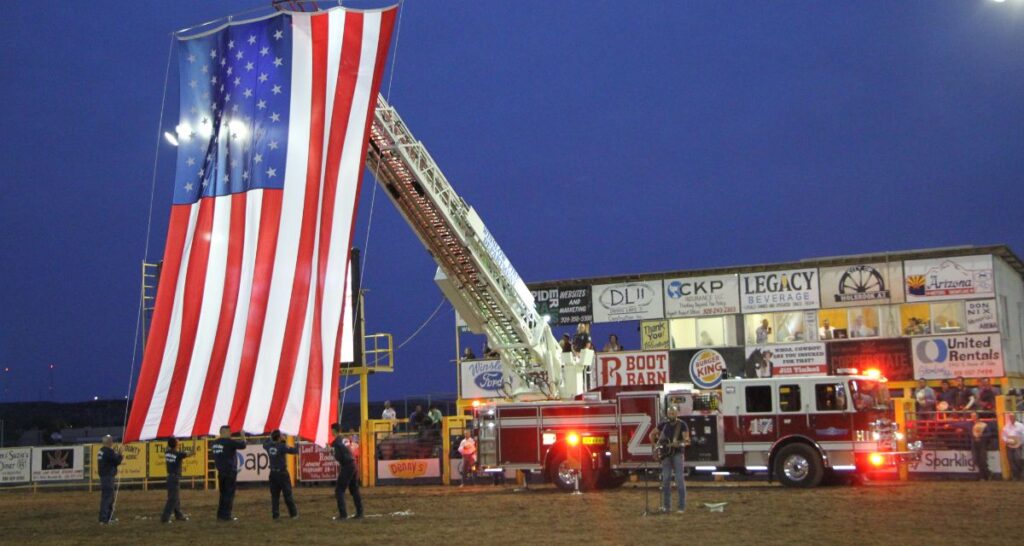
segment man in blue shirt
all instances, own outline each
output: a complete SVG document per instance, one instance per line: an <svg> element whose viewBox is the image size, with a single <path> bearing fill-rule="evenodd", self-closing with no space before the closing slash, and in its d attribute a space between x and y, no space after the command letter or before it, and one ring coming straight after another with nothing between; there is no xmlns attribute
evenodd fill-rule
<svg viewBox="0 0 1024 546"><path fill-rule="evenodd" d="M180 484L182 461L191 454L177 450L179 444L177 438L170 438L167 443L167 449L164 455L167 473L167 500L161 518L162 523L170 523L172 513L177 521L186 521L190 518L180 510Z"/></svg>
<svg viewBox="0 0 1024 546"><path fill-rule="evenodd" d="M246 448L245 436L244 432L240 432L240 440L231 439L231 428L225 425L219 428L220 437L209 445L214 459L218 477L219 499L217 517L219 521L234 521L238 519L232 515L232 510L238 470L236 458L238 450Z"/></svg>
<svg viewBox="0 0 1024 546"><path fill-rule="evenodd" d="M298 517L297 508L293 499L290 475L287 466L287 454L298 455L298 449L287 445L285 436L278 430L274 430L269 441L263 444L263 448L268 454L270 473L269 478L272 506L272 519L279 519L280 513L279 509L281 496L283 492L285 501L290 517L294 519Z"/></svg>
<svg viewBox="0 0 1024 546"><path fill-rule="evenodd" d="M689 442L689 431L685 422L678 418L678 408L670 405L667 411L667 419L661 422L650 435L651 444L662 444L668 448L668 455L661 459L662 512L669 512L671 507L671 481L674 472L678 493L678 512L682 514L685 510L685 498L686 494L683 467L683 449Z"/></svg>
<svg viewBox="0 0 1024 546"><path fill-rule="evenodd" d="M365 517L359 487L359 480L354 457L344 441L342 434L342 428L340 423L333 423L330 428L335 436L331 446L334 451L334 456L339 464L339 473L335 493L339 515L331 519L338 521L344 521L348 518L344 497L345 490L348 489L353 498L356 510L355 519L361 519Z"/></svg>
<svg viewBox="0 0 1024 546"><path fill-rule="evenodd" d="M97 454L97 469L100 481L101 498L99 516L99 523L108 524L116 520L112 519L115 487L115 480L118 470L118 466L124 461L121 452L113 450L113 439L109 434L102 438L102 446Z"/></svg>

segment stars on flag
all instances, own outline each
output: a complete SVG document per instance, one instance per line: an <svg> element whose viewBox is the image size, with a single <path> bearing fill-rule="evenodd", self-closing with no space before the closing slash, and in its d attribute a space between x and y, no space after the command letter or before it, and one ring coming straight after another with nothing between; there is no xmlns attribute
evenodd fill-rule
<svg viewBox="0 0 1024 546"><path fill-rule="evenodd" d="M280 85L274 85L272 88L272 93L276 95L282 93L282 89Z"/></svg>
<svg viewBox="0 0 1024 546"><path fill-rule="evenodd" d="M195 162L195 159L192 157L188 157L186 161L187 166L191 167L194 166Z"/></svg>
<svg viewBox="0 0 1024 546"><path fill-rule="evenodd" d="M236 54L236 59L241 60L244 56L244 50L239 50Z"/></svg>
<svg viewBox="0 0 1024 546"><path fill-rule="evenodd" d="M273 35L274 39L276 40L280 40L283 36L283 31L281 30L277 30Z"/></svg>
<svg viewBox="0 0 1024 546"><path fill-rule="evenodd" d="M275 113L272 113L270 117L271 121L276 123L280 121L280 116L278 113L274 112Z"/></svg>
<svg viewBox="0 0 1024 546"><path fill-rule="evenodd" d="M278 149L279 145L278 141L274 140L271 140L268 146L270 150L274 150Z"/></svg>
<svg viewBox="0 0 1024 546"><path fill-rule="evenodd" d="M256 41L256 36L254 35L250 35L247 41L249 45L255 45Z"/></svg>
<svg viewBox="0 0 1024 546"><path fill-rule="evenodd" d="M189 54L191 55L188 55L187 59L189 63L194 63L196 59L195 55L193 54Z"/></svg>
<svg viewBox="0 0 1024 546"><path fill-rule="evenodd" d="M266 101L261 99L257 103L257 107L260 111L266 108Z"/></svg>
<svg viewBox="0 0 1024 546"><path fill-rule="evenodd" d="M243 94L245 98L251 98L253 95L253 90L250 88L246 88Z"/></svg>
<svg viewBox="0 0 1024 546"><path fill-rule="evenodd" d="M275 59L273 63L275 67L279 67L283 65L283 61L281 57L275 57Z"/></svg>
<svg viewBox="0 0 1024 546"><path fill-rule="evenodd" d="M245 66L246 70L248 71L252 71L254 68L254 63L252 62L247 62Z"/></svg>
<svg viewBox="0 0 1024 546"><path fill-rule="evenodd" d="M266 82L268 78L267 74L262 72L258 78L259 82Z"/></svg>
<svg viewBox="0 0 1024 546"><path fill-rule="evenodd" d="M211 49L210 54L211 59L215 59L217 57L217 53L216 49Z"/></svg>
<svg viewBox="0 0 1024 546"><path fill-rule="evenodd" d="M228 43L228 48L230 49L234 49L235 45L235 44L234 40L230 40Z"/></svg>
<svg viewBox="0 0 1024 546"><path fill-rule="evenodd" d="M269 168L266 172L268 178L272 178L276 176L276 169L274 168Z"/></svg>
<svg viewBox="0 0 1024 546"><path fill-rule="evenodd" d="M257 164L261 163L263 161L263 157L262 154L258 153L254 155L253 160L254 163Z"/></svg>
<svg viewBox="0 0 1024 546"><path fill-rule="evenodd" d="M264 47L260 49L260 54L261 56L265 56L269 54L269 47L264 46Z"/></svg>

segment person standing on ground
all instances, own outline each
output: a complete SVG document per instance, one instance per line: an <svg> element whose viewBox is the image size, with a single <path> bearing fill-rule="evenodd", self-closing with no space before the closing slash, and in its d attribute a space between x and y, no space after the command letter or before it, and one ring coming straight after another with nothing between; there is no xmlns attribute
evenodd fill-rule
<svg viewBox="0 0 1024 546"><path fill-rule="evenodd" d="M294 502L290 476L287 466L287 454L298 455L298 449L286 444L287 437L278 430L273 430L270 439L262 445L268 455L270 472L269 479L271 498L272 518L278 520L280 515L280 498L283 492L284 499L290 517L294 519L298 517L297 507Z"/></svg>
<svg viewBox="0 0 1024 546"><path fill-rule="evenodd" d="M1010 465L1012 478L1016 480L1024 480L1024 454L1022 454L1024 443L1024 425L1016 420L1015 414L1011 412L1006 412L1004 419L1004 426L1001 435L1006 447L1008 460Z"/></svg>
<svg viewBox="0 0 1024 546"><path fill-rule="evenodd" d="M118 467L123 461L123 456L119 450L115 450L112 436L107 435L102 438L102 445L97 454L97 463L101 494L99 516L99 523L105 525L118 520L112 519L115 489L115 480L118 471Z"/></svg>
<svg viewBox="0 0 1024 546"><path fill-rule="evenodd" d="M467 430L463 439L460 443L458 450L461 456L461 463L460 468L461 482L459 487L463 487L466 484L467 478L470 482L475 484L475 475L474 470L476 459L477 449L475 440L471 437L471 432Z"/></svg>
<svg viewBox="0 0 1024 546"><path fill-rule="evenodd" d="M684 513L686 505L686 495L683 465L683 448L689 444L689 431L685 422L678 418L678 408L670 405L667 411L667 419L658 424L657 428L651 432L650 437L652 444L662 444L668 448L668 455L661 460L661 470L662 512L669 512L671 508L671 483L674 472L678 494L678 513Z"/></svg>
<svg viewBox="0 0 1024 546"><path fill-rule="evenodd" d="M991 475L988 463L988 453L990 441L993 438L992 429L988 423L983 421L976 412L973 416L973 423L971 427L971 448L973 460L978 472L978 480L987 480L991 479Z"/></svg>
<svg viewBox="0 0 1024 546"><path fill-rule="evenodd" d="M161 522L170 524L172 513L177 521L186 521L190 518L180 510L180 484L182 461L191 454L177 450L179 443L176 438L172 438L167 441L167 448L164 456L167 474L167 500L161 518Z"/></svg>
<svg viewBox="0 0 1024 546"><path fill-rule="evenodd" d="M344 496L346 488L352 496L356 511L354 519L361 519L365 516L359 488L359 479L354 457L344 441L341 423L335 423L330 426L335 438L331 444L334 451L334 456L339 465L339 472L335 490L335 496L339 515L332 518L336 521L346 521L348 517Z"/></svg>
<svg viewBox="0 0 1024 546"><path fill-rule="evenodd" d="M214 457L217 474L219 493L219 500L217 514L218 521L235 521L239 518L232 516L233 501L235 494L237 474L238 472L236 459L237 451L246 448L246 444L244 431L240 433L240 440L231 439L231 428L226 425L219 428L219 438L211 443L210 449Z"/></svg>

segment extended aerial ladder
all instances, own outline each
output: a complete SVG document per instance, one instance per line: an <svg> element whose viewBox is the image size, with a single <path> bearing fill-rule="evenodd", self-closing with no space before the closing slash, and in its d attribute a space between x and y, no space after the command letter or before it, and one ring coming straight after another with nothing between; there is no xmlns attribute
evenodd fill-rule
<svg viewBox="0 0 1024 546"><path fill-rule="evenodd" d="M474 209L455 192L422 143L416 140L394 108L378 95L366 161L368 167L438 264L435 281L472 332L487 335L489 346L499 352L505 373L504 395L526 399L538 393L548 398L571 398L585 390L584 373L593 359L593 350L582 350L579 354L563 353L548 324L537 313L531 293ZM514 385L510 374L521 380Z"/></svg>

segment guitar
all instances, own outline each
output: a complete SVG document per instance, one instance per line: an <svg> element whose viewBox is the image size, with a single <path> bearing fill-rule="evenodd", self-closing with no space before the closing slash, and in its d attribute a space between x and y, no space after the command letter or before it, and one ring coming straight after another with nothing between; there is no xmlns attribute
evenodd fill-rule
<svg viewBox="0 0 1024 546"><path fill-rule="evenodd" d="M687 444L682 441L670 441L672 440L668 435L662 434L653 448L653 455L655 460L659 462L674 455ZM676 427L676 435L678 435L680 429Z"/></svg>

